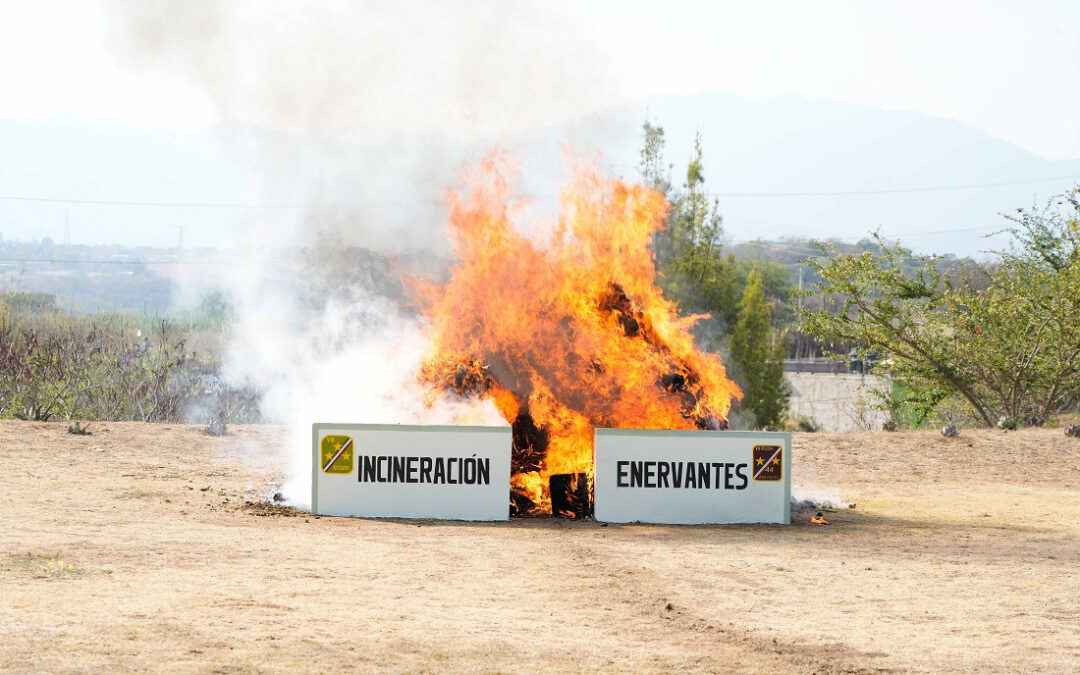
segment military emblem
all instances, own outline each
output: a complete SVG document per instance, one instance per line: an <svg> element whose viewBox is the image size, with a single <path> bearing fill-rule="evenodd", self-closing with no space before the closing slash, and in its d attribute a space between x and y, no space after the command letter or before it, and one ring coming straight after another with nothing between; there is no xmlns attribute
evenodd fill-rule
<svg viewBox="0 0 1080 675"><path fill-rule="evenodd" d="M320 449L320 465L324 473L331 474L351 474L354 464L354 446L352 437L341 435L328 435L322 439Z"/></svg>
<svg viewBox="0 0 1080 675"><path fill-rule="evenodd" d="M783 463L782 446L758 445L753 448L752 456L753 456L752 473L754 481L780 481L783 475Z"/></svg>

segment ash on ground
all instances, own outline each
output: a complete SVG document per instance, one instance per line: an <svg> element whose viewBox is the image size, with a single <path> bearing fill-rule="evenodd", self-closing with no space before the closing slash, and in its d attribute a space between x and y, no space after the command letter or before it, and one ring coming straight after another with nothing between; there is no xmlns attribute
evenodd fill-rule
<svg viewBox="0 0 1080 675"><path fill-rule="evenodd" d="M823 492L805 492L796 488L801 494L792 495L790 506L791 518L793 523L811 523L815 517L820 517L824 514L833 513L842 510L856 508L856 504L845 500L834 494Z"/></svg>

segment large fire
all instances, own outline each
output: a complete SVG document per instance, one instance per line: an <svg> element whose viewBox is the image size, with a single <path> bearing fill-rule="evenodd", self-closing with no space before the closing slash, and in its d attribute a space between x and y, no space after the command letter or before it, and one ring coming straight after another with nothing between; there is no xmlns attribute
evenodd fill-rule
<svg viewBox="0 0 1080 675"><path fill-rule="evenodd" d="M690 330L703 316L680 317L674 304L661 296L651 239L664 225L669 202L659 192L604 175L596 168L578 167L571 184L560 193L561 215L545 237L528 237L513 222L523 203L512 194L503 163L496 156L484 161L459 191L449 194L449 227L457 261L446 283L419 282L416 293L430 326L433 349L421 368L420 379L430 387L432 399L450 392L461 396L490 398L513 428L512 505L517 513L550 513L549 477L560 474L593 475L592 444L594 426L669 429L724 429L731 400L742 395L717 356L697 350Z"/></svg>

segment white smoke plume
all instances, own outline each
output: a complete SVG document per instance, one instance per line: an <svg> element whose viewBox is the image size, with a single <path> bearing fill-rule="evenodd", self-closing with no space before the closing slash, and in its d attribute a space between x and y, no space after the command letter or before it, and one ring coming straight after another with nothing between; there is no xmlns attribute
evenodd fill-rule
<svg viewBox="0 0 1080 675"><path fill-rule="evenodd" d="M272 289L256 281L237 288L235 296L241 310L227 360L228 374L238 382L255 382L265 393L262 405L269 416L287 421L290 464L282 492L291 503L307 506L310 493L310 425L317 421L432 424L443 423L504 424L493 405L447 401L428 407L416 378L417 368L427 349L420 319L407 313L392 300L358 284L345 279L323 306L311 307L287 285Z"/></svg>
<svg viewBox="0 0 1080 675"><path fill-rule="evenodd" d="M851 506L850 502L845 499L836 490L806 485L793 484L791 499L793 505L809 508L846 508Z"/></svg>
<svg viewBox="0 0 1080 675"><path fill-rule="evenodd" d="M561 81L547 72L562 66L535 60L532 79L507 69L512 61L498 57L533 45L539 55L542 37L531 24L506 19L500 6L486 3L288 3L256 2L161 3L116 2L118 49L153 77L188 77L213 99L223 119L245 122L219 126L217 136L251 169L253 198L277 206L251 210L246 230L232 243L238 258L219 280L238 312L225 362L227 377L260 388L264 415L287 424L287 481L281 490L290 503L305 507L310 497L310 431L312 422L505 424L490 402L441 401L427 407L415 375L426 350L422 320L409 310L398 278L403 269L437 273L445 264L443 190L454 181L454 168L480 152L475 140L485 129L509 129L528 121L538 107L558 106L558 94L538 104L531 89L537 81Z"/></svg>
<svg viewBox="0 0 1080 675"><path fill-rule="evenodd" d="M484 140L513 131L543 126L608 105L622 88L618 78L595 77L600 44L556 4L541 2L492 3L481 0L352 1L216 0L177 3L170 0L106 0L115 18L117 54L154 77L191 79L212 98L225 119L240 120L280 132L310 136L427 145L434 140Z"/></svg>

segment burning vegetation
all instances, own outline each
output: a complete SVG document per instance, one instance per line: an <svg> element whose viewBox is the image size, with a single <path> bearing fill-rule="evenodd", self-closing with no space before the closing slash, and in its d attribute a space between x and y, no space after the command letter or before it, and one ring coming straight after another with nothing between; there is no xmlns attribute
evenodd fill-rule
<svg viewBox="0 0 1080 675"><path fill-rule="evenodd" d="M432 350L419 373L433 400L445 394L490 398L513 428L511 509L517 515L552 513L570 517L588 515L593 467L593 427L718 430L728 428L726 419L732 398L742 396L716 355L700 352L690 331L701 316L680 316L657 286L652 237L663 227L669 203L659 192L581 167L560 196L560 216L545 238L528 238L513 223L523 204L511 191L502 162L493 157L482 163L460 191L449 194L449 227L457 261L445 283L419 282L416 287L421 307L430 323Z"/></svg>

